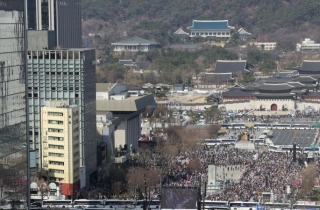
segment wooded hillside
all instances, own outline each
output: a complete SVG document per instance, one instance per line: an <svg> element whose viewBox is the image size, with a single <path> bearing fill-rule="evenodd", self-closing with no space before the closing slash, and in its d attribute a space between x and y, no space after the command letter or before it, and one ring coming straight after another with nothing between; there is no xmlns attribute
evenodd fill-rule
<svg viewBox="0 0 320 210"><path fill-rule="evenodd" d="M192 19L228 19L230 25L238 29L242 27L253 34L260 41L276 41L285 49L290 49L294 47L292 43L308 37L320 42L320 36L318 32L320 31L320 1L316 0L227 0L163 0L159 1L155 0L83 0L83 5L84 33L99 33L109 42L121 39L122 36L131 36L135 35L150 39L156 40L164 45L174 42L174 38L171 34L180 27L184 29L192 24Z"/></svg>

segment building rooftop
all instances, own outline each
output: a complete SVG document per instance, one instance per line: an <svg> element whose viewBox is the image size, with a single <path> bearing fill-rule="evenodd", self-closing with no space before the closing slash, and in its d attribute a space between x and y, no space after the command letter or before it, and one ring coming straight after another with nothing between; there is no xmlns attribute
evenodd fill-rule
<svg viewBox="0 0 320 210"><path fill-rule="evenodd" d="M193 25L186 28L191 30L198 29L208 29L206 30L215 29L234 29L234 27L228 25L228 20L193 20Z"/></svg>
<svg viewBox="0 0 320 210"><path fill-rule="evenodd" d="M252 34L248 32L242 28L241 27L238 31L239 34L242 35L250 35Z"/></svg>
<svg viewBox="0 0 320 210"><path fill-rule="evenodd" d="M96 83L96 91L99 92L106 92L110 90L115 84L116 86L116 83Z"/></svg>
<svg viewBox="0 0 320 210"><path fill-rule="evenodd" d="M147 40L148 39L139 38L141 37L134 36L134 37L124 40L114 43L111 43L111 45L160 45L159 43Z"/></svg>
<svg viewBox="0 0 320 210"><path fill-rule="evenodd" d="M105 113L106 111L121 112L133 112L143 110L146 106L153 105L156 103L152 94L148 94L150 95L136 96L128 97L128 98L121 100L97 100L96 103L96 107L97 113Z"/></svg>
<svg viewBox="0 0 320 210"><path fill-rule="evenodd" d="M249 73L250 71L246 69L246 64L247 66L246 60L218 60L216 63L215 70L214 68L214 73L239 73L237 72L244 73Z"/></svg>
<svg viewBox="0 0 320 210"><path fill-rule="evenodd" d="M287 90L291 90L295 87L294 86L287 84L275 84L265 83L259 86L257 86L258 91L259 90L263 90L267 91L276 90L280 91Z"/></svg>
<svg viewBox="0 0 320 210"><path fill-rule="evenodd" d="M297 82L291 81L293 82L288 82L288 84L294 86L294 88L302 88L306 86L306 85L299 82Z"/></svg>
<svg viewBox="0 0 320 210"><path fill-rule="evenodd" d="M293 68L299 71L309 71L316 72L320 73L320 60L304 60L302 64L303 65L295 68Z"/></svg>
<svg viewBox="0 0 320 210"><path fill-rule="evenodd" d="M225 97L230 97L234 96L243 97L252 97L253 95L253 93L248 91L244 91L238 88L233 88L229 90L230 91L224 92L222 94L222 96Z"/></svg>
<svg viewBox="0 0 320 210"><path fill-rule="evenodd" d="M176 36L188 36L190 35L181 28L180 28L176 31L175 31L173 35Z"/></svg>
<svg viewBox="0 0 320 210"><path fill-rule="evenodd" d="M206 73L204 77L204 82L225 82L232 81L235 79L233 78L232 77L232 73Z"/></svg>
<svg viewBox="0 0 320 210"><path fill-rule="evenodd" d="M292 80L295 81L303 83L306 82L306 83L310 82L314 82L318 80L310 76L301 76L299 77Z"/></svg>

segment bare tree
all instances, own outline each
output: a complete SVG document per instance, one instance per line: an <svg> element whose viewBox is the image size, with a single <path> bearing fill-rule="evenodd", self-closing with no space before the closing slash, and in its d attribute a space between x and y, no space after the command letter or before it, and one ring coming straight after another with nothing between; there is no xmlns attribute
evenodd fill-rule
<svg viewBox="0 0 320 210"><path fill-rule="evenodd" d="M300 175L302 183L299 189L299 195L301 198L305 198L310 192L312 192L314 186L315 180L317 176L318 172L317 171L317 166L313 163L311 164L309 164L306 168L301 171Z"/></svg>

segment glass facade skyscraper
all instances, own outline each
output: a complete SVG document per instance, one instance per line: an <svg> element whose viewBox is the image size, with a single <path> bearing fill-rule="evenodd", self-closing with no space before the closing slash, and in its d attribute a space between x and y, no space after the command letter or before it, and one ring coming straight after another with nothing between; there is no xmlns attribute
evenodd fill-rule
<svg viewBox="0 0 320 210"><path fill-rule="evenodd" d="M26 114L26 98L25 67L24 63L25 57L25 31L24 0L1 0L0 3L0 199L6 199L15 200L26 199L27 191L27 170L28 164L27 157Z"/></svg>

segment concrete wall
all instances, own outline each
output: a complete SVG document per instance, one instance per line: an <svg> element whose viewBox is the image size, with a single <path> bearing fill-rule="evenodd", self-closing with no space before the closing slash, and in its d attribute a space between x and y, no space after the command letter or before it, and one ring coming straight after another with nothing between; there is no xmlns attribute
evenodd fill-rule
<svg viewBox="0 0 320 210"><path fill-rule="evenodd" d="M272 99L274 100L266 99L261 99L257 100L251 100L248 102L229 103L223 104L219 104L219 107L223 107L223 106L227 109L225 110L230 110L234 111L246 109L251 109L255 110L260 109L261 105L266 111L270 111L271 110L271 106L272 104L276 104L278 108L277 111L282 111L282 107L285 106L289 111L292 110L296 109L295 101L294 100L280 99Z"/></svg>
<svg viewBox="0 0 320 210"><path fill-rule="evenodd" d="M28 50L37 50L50 49L54 49L55 46L56 48L56 36L55 31L47 31L43 30L43 31L30 30L29 32L28 30Z"/></svg>
<svg viewBox="0 0 320 210"><path fill-rule="evenodd" d="M121 122L121 124L120 124L115 132L115 147L118 148L121 144L122 148L126 142L126 127L125 123Z"/></svg>
<svg viewBox="0 0 320 210"><path fill-rule="evenodd" d="M316 109L317 110L319 110L320 108L320 100L318 103L306 102L301 102L297 103L297 109L302 110L303 110L310 106Z"/></svg>

